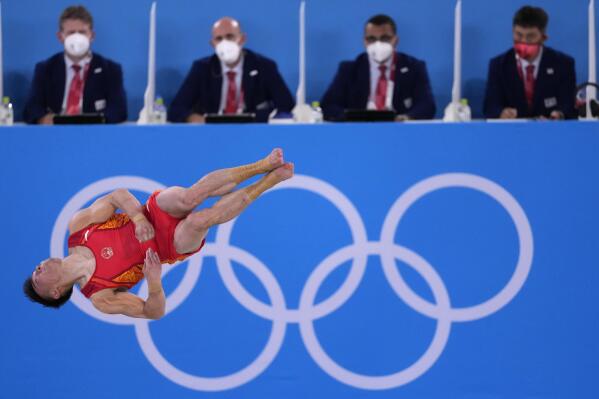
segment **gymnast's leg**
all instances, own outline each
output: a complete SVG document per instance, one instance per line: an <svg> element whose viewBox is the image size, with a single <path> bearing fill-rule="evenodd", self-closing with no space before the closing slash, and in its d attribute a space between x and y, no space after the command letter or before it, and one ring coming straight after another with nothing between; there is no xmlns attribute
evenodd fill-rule
<svg viewBox="0 0 599 399"><path fill-rule="evenodd" d="M245 208L265 191L271 188L277 184L293 176L293 164L286 163L270 172L255 183L249 186L227 194L222 197L213 207L201 210L190 214L178 224L175 231L174 240L175 248L177 252L183 254L193 252L199 248L203 239L206 235L208 228L212 226L224 223L238 216Z"/></svg>
<svg viewBox="0 0 599 399"><path fill-rule="evenodd" d="M186 216L208 197L218 196L222 196L230 192L240 183L256 175L268 172L284 164L282 149L276 148L268 156L254 163L231 168L223 169L212 172L203 177L189 188L177 187L170 187L161 192L157 197L157 205L164 211L177 218L182 218Z"/></svg>

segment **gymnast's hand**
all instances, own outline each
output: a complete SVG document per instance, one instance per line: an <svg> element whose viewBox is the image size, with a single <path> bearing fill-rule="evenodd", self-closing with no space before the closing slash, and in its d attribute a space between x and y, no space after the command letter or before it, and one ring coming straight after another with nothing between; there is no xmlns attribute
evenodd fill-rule
<svg viewBox="0 0 599 399"><path fill-rule="evenodd" d="M143 214L137 214L133 219L135 226L135 235L139 242L144 242L153 239L155 235L154 229L151 223L147 220Z"/></svg>
<svg viewBox="0 0 599 399"><path fill-rule="evenodd" d="M160 282L161 278L161 270L162 266L161 262L157 253L150 248L147 249L146 254L142 271L147 279L150 286L151 286L156 282Z"/></svg>

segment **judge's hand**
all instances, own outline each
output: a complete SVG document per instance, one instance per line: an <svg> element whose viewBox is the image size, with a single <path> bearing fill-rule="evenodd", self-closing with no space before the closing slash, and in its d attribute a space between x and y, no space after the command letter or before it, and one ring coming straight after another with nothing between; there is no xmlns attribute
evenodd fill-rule
<svg viewBox="0 0 599 399"><path fill-rule="evenodd" d="M38 120L38 124L45 125L53 125L53 119L55 114L51 113L48 113Z"/></svg>
<svg viewBox="0 0 599 399"><path fill-rule="evenodd" d="M187 121L188 123L192 123L201 124L205 123L205 116L200 114L194 113L193 113L188 116Z"/></svg>
<svg viewBox="0 0 599 399"><path fill-rule="evenodd" d="M503 119L516 119L518 116L517 109L508 107L508 108L503 109L503 110L500 115L500 118Z"/></svg>

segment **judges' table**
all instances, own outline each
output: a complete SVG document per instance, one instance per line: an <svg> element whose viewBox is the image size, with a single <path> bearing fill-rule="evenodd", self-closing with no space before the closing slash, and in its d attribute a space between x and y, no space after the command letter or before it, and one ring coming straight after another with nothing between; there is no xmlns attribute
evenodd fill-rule
<svg viewBox="0 0 599 399"><path fill-rule="evenodd" d="M5 307L0 337L2 397L90 397L201 397L256 398L595 397L599 392L593 378L599 368L598 319L599 131L597 123L563 123L457 124L348 124L301 126L160 126L18 127L0 130L0 154L4 288L0 294ZM64 256L68 216L100 195L118 187L130 188L142 201L154 190L171 185L189 185L211 170L253 161L276 146L284 147L286 158L296 164L296 177L280 188L264 195L234 222L212 230L205 249L190 261L165 269L164 282L168 300L166 317L151 323L96 313L78 291L58 313L27 302L19 291L23 280L42 258Z"/></svg>

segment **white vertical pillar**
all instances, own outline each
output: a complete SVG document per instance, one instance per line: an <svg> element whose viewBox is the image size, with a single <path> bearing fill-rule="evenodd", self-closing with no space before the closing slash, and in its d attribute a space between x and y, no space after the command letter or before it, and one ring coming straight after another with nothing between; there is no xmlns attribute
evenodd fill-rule
<svg viewBox="0 0 599 399"><path fill-rule="evenodd" d="M595 19L595 11L594 0L590 0L588 14L588 25L589 29L588 34L588 43L589 47L588 50L589 66L588 64L589 73L588 82L593 83L597 83L596 76L596 42ZM596 99L597 95L597 91L595 87L587 86L586 90L587 108L587 119L591 119L592 117L590 109L590 99Z"/></svg>
<svg viewBox="0 0 599 399"><path fill-rule="evenodd" d="M299 18L299 79L298 88L296 94L296 103L299 105L304 105L306 102L305 73L305 1L302 1L300 5Z"/></svg>
<svg viewBox="0 0 599 399"><path fill-rule="evenodd" d="M461 44L462 22L462 0L458 0L455 8L454 35L454 75L452 93L452 103L460 103L461 99Z"/></svg>
<svg viewBox="0 0 599 399"><path fill-rule="evenodd" d="M148 59L148 71L147 84L144 96L144 106L140 113L138 121L139 124L146 124L151 122L151 115L153 110L155 98L155 49L156 45L155 41L156 37L156 2L153 2L151 6L149 22L149 36Z"/></svg>
<svg viewBox="0 0 599 399"><path fill-rule="evenodd" d="M0 103L2 100L4 95L3 90L3 46L2 25L2 21L1 2L0 5Z"/></svg>

